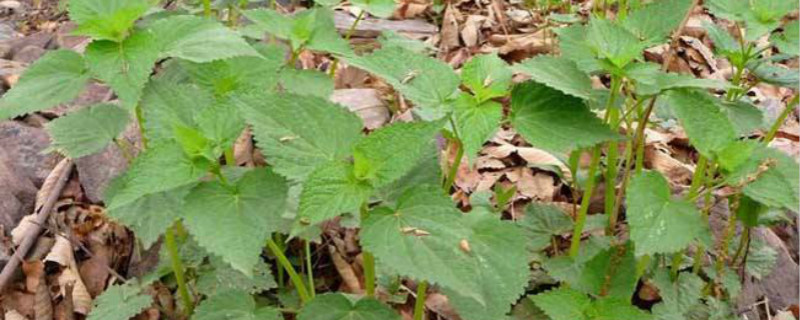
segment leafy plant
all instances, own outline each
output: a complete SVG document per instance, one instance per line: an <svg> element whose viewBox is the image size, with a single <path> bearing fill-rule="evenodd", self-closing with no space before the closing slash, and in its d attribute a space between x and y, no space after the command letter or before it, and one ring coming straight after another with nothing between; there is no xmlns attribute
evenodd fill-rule
<svg viewBox="0 0 800 320"><path fill-rule="evenodd" d="M414 318L422 320L428 289L444 293L463 320L503 319L522 296L552 319L685 319L698 310L720 318L731 316L728 302L741 291L733 270L740 267L756 278L768 275L776 254L759 242L750 246L750 229L773 221L764 216L768 208L798 210L798 163L767 145L798 102L797 94L773 124L765 127L763 115L743 93L761 81L797 89L796 72L774 62L797 56L797 22L781 25L782 18L797 8L797 2L777 0L707 0L705 5L717 17L734 21L738 35L711 23L705 25L717 53L728 59L735 69L730 83L668 72L676 41L698 1L666 0L633 7L620 0L617 19L605 18L605 6L585 22L557 29L561 56L537 56L511 66L497 54L474 55L457 74L448 64L428 56L424 46L412 46L387 33L381 49L357 55L347 40L336 33L331 10L320 6L286 16L273 9L247 9L246 3L202 1L203 18L189 13L151 14L151 1L70 0L69 16L78 26L75 33L93 38L84 54L63 50L50 52L34 63L0 102L0 119L41 111L76 98L91 80L111 87L119 102L93 105L52 121L47 127L53 141L51 149L73 159L116 147L132 157L129 168L109 186L104 201L111 217L132 229L144 248L164 239L160 266L141 281L111 286L97 301L90 319L129 319L152 304L144 286L159 279L173 279L184 315L193 319L279 319L282 312L296 313L298 319L397 319L401 316L377 297L378 278L412 281L416 290ZM488 196L470 195L471 211L464 214L449 197L463 158L471 165L487 140L501 127L512 128L527 142L570 165L573 212L533 203L522 221L503 220L502 211L517 190L494 189L495 207ZM296 69L296 59L304 49L331 56L382 79L412 105L416 121L395 123L365 134L360 116L329 100L334 82L321 71ZM316 292L310 240L320 237L320 225L333 219L358 229L366 297ZM669 183L659 172L644 169L645 132L656 106L683 126L698 161L689 191L674 196ZM696 206L724 187L733 212L727 230L744 225L740 247L731 247L733 232L726 232L714 248L708 225L709 206ZM269 165L256 168L236 167L232 147L247 128ZM630 303L638 283L657 287L663 300L647 311ZM375 16L391 16L395 3L379 0L351 2ZM590 200L601 176L605 184L603 214L589 215ZM531 285L531 265L541 266L552 280L548 289ZM662 66L644 61L643 50L667 43ZM139 151L119 136L130 126L139 129L144 147ZM454 159L439 166L437 140ZM303 255L292 257L290 244L301 242ZM213 19L225 10L231 28ZM708 249L718 259L711 265L703 265ZM514 85L514 71L531 77ZM581 155L590 155L585 171L578 166ZM238 13L252 23L239 27ZM267 260L276 261L277 281ZM628 236L620 236L618 226L625 224ZM697 254L684 263L689 247ZM771 32L768 43L755 41Z"/></svg>

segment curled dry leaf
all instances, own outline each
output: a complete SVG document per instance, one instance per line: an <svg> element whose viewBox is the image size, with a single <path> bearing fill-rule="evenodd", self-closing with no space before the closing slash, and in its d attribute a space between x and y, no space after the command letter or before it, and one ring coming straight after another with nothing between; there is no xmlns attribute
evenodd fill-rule
<svg viewBox="0 0 800 320"><path fill-rule="evenodd" d="M69 239L65 237L60 235L56 235L55 239L55 243L51 249L51 250L44 259L45 262L54 262L63 267L76 267L76 263L74 259L72 244Z"/></svg>
<svg viewBox="0 0 800 320"><path fill-rule="evenodd" d="M685 185L690 183L693 175L694 169L690 166L672 157L666 149L657 147L653 145L645 147L645 166L654 170L661 172L671 183L679 185Z"/></svg>
<svg viewBox="0 0 800 320"><path fill-rule="evenodd" d="M77 271L69 267L64 269L58 279L59 286L61 287L61 295L66 296L66 292L65 288L70 283L73 287L72 295L73 311L75 312L87 316L92 307L92 298L86 288Z"/></svg>
<svg viewBox="0 0 800 320"><path fill-rule="evenodd" d="M5 320L28 320L28 318L18 312L18 311L12 309L7 311L6 311L4 316Z"/></svg>
<svg viewBox="0 0 800 320"><path fill-rule="evenodd" d="M334 91L329 100L347 107L351 111L355 112L363 120L365 128L372 130L381 127L390 120L390 115L389 110L383 101L381 100L379 91L375 89L342 89Z"/></svg>
<svg viewBox="0 0 800 320"><path fill-rule="evenodd" d="M446 8L442 24L441 33L441 48L444 48L446 52L447 50L455 48L459 46L459 37L458 10L451 5Z"/></svg>
<svg viewBox="0 0 800 320"><path fill-rule="evenodd" d="M335 267L342 279L345 287L345 292L355 293L359 293L363 292L359 281L352 267L339 253L334 246L329 245L328 250Z"/></svg>
<svg viewBox="0 0 800 320"><path fill-rule="evenodd" d="M433 312L437 314L445 319L452 320L459 320L461 319L450 303L447 297L440 293L431 293L427 295L425 302L425 307Z"/></svg>
<svg viewBox="0 0 800 320"><path fill-rule="evenodd" d="M35 226L35 222L36 214L30 214L23 217L19 224L11 232L12 240L15 245L20 245L25 238L27 233Z"/></svg>
<svg viewBox="0 0 800 320"><path fill-rule="evenodd" d="M37 212L45 202L47 198L53 190L57 184L57 181L62 178L64 171L72 167L72 162L69 158L65 158L56 165L44 181L41 188L37 194L35 209Z"/></svg>
<svg viewBox="0 0 800 320"><path fill-rule="evenodd" d="M559 168L565 180L570 181L572 180L571 172L568 166L563 162L551 154L541 149L530 147L520 147L516 149L517 154L526 161L529 165L540 166L554 166Z"/></svg>

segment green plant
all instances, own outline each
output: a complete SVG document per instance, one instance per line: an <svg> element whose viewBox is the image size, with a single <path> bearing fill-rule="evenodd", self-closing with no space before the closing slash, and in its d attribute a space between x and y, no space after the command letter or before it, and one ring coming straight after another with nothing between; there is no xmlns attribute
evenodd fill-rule
<svg viewBox="0 0 800 320"><path fill-rule="evenodd" d="M144 248L165 237L161 265L144 279L110 287L98 300L90 319L128 319L149 305L142 288L161 278L174 278L184 315L197 319L277 319L284 313L297 313L297 319L400 319L392 309L375 299L378 275L410 279L418 284L414 319L423 319L425 295L431 287L445 294L464 320L502 319L523 294L552 319L686 319L691 311L730 317L728 303L739 291L729 280L740 259L756 259L743 270L759 278L768 272L775 253L750 243L749 228L768 223L764 208L798 210L798 163L766 145L797 103L797 94L761 140L750 134L764 126L762 113L742 94L759 81L797 89L796 72L773 63L797 55L797 22L792 22L770 36L770 46L759 48L753 40L779 28L781 19L798 6L793 1L706 1L713 14L737 23L738 37L714 25L706 26L718 52L731 61L735 69L731 83L666 72L674 54L668 49L663 66L643 61L642 50L676 40L698 1L666 0L645 4L622 2L625 14L614 21L603 17L607 8L587 22L557 29L562 56L538 56L511 66L495 54L476 55L457 73L445 63L398 44L358 56L335 30L331 10L320 6L288 16L274 10L228 7L252 21L235 32L212 18L210 1L203 1L204 18L186 14L147 16L150 0L70 0L69 15L78 25L76 33L93 37L84 55L64 50L50 52L32 65L0 102L0 119L40 111L74 99L91 80L111 86L120 103L101 103L52 121L47 127L53 141L51 149L73 158L99 152L112 142L132 157L131 146L118 138L131 120L137 123L145 146L131 162L129 169L109 186L105 201L110 216L134 230ZM576 191L574 217L552 206L532 204L521 221L503 220L501 213L515 191L495 188L496 207L476 204L468 214L458 210L449 197L463 157L471 165L485 142L502 126L512 127L528 142L569 164L570 174L561 174ZM295 70L295 59L302 50L322 52L381 78L412 104L418 121L392 124L365 135L360 117L327 99L334 87L331 78L316 70ZM310 241L320 236L319 224L338 217L359 228L367 298L332 293L316 294ZM698 154L698 164L687 196L674 197L667 180L658 172L644 170L644 133L659 99L661 112L678 120ZM723 236L721 248L713 248L708 226L708 207L697 208L696 201L724 187L735 191L728 197L733 213L729 228L740 222L746 227L738 246L731 246L733 232ZM231 150L238 136L249 127L269 166L248 169L235 166ZM631 297L639 281L656 285L664 299L649 312L630 304ZM539 263L561 286L547 291L529 286L531 262ZM255 299L253 295L277 288L301 300L298 306ZM457 157L442 170L437 162L436 135L444 136ZM601 180L605 184L604 215L589 215L590 199ZM304 240L302 263L294 264L282 235ZM390 14L390 3L359 1L353 4L379 17ZM292 58L286 61L284 47L258 42L265 34L286 41ZM266 247L279 266L277 284L262 255ZM715 252L718 261L711 267L701 262L707 247ZM690 245L698 252L687 271L683 262ZM527 74L531 80L513 86L513 72ZM608 89L592 86L592 75L608 80ZM591 154L588 169L578 169L580 154ZM571 239L568 254L559 254L559 240ZM587 230L605 229L605 235L583 239ZM626 223L630 237L621 237L616 230ZM504 115L503 98L510 98L510 112ZM758 55L774 48L781 54L768 57ZM294 269L304 264L307 280ZM292 287L285 285L282 274L288 274ZM711 90L727 92L718 98Z"/></svg>

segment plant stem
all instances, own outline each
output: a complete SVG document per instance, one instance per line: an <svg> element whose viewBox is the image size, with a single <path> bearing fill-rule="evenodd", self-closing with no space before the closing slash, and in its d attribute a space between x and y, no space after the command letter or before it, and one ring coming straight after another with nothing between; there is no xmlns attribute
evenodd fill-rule
<svg viewBox="0 0 800 320"><path fill-rule="evenodd" d="M211 15L211 1L209 0L203 0L203 8L204 16L206 17L210 17Z"/></svg>
<svg viewBox="0 0 800 320"><path fill-rule="evenodd" d="M445 192L449 194L450 190L453 185L464 154L464 147L454 120L451 114L449 118L450 123L453 129L453 133L455 137L455 141L453 141L453 146L457 147L456 157L454 160L453 165L449 169L448 175L445 181L444 188Z"/></svg>
<svg viewBox="0 0 800 320"><path fill-rule="evenodd" d="M604 205L605 211L609 218L608 226L606 231L606 235L612 235L617 222L617 216L614 210L616 195L616 183L618 172L617 161L618 163L618 142L615 140L609 142L607 146L606 164L605 183L606 183ZM617 131L619 123L620 110L614 106L616 97L621 88L622 79L617 76L612 76L611 91L606 106L606 111L608 115L609 121L613 131Z"/></svg>
<svg viewBox="0 0 800 320"><path fill-rule="evenodd" d="M349 28L345 35L345 40L348 44L356 28L359 23L363 18L366 10L361 10L359 14ZM338 67L339 59L335 57L330 70L330 77L335 80L336 72Z"/></svg>
<svg viewBox="0 0 800 320"><path fill-rule="evenodd" d="M700 187L704 185L705 181L707 164L707 159L704 155L700 154L698 158L695 171L693 175L692 182L688 194L687 199L694 199L698 194Z"/></svg>
<svg viewBox="0 0 800 320"><path fill-rule="evenodd" d="M229 148L227 148L224 152L224 158L227 166L236 166L236 162L235 160L233 147Z"/></svg>
<svg viewBox="0 0 800 320"><path fill-rule="evenodd" d="M277 268L278 273L277 278L278 276L278 284L279 288L284 288L285 286L285 279L284 275L285 271L284 268ZM274 240L276 244L279 244L278 246L278 250L282 252L285 250L282 245L280 245L284 241L283 240L280 234L276 233L274 236Z"/></svg>
<svg viewBox="0 0 800 320"><path fill-rule="evenodd" d="M193 312L193 301L189 293L185 280L183 264L179 252L173 228L172 226L165 231L165 244L169 254L173 271L178 287L178 291L185 308L185 314L187 318L190 317Z"/></svg>
<svg viewBox="0 0 800 320"><path fill-rule="evenodd" d="M577 216L573 232L569 255L573 258L577 257L579 252L581 237L586 221L586 217L591 200L592 193L595 185L595 176L600 160L601 148L600 146L596 146L593 151L592 157L588 171L588 178L581 203L581 206Z"/></svg>
<svg viewBox="0 0 800 320"><path fill-rule="evenodd" d="M146 130L144 127L145 120L144 118L142 109L140 104L137 104L134 110L138 128L141 137L142 147L143 149L147 149L148 143L147 135L146 134Z"/></svg>
<svg viewBox="0 0 800 320"><path fill-rule="evenodd" d="M735 264L736 261L741 257L745 250L745 249L750 241L750 235L751 229L752 228L745 226L742 233L738 247L734 256L731 262Z"/></svg>
<svg viewBox="0 0 800 320"><path fill-rule="evenodd" d="M363 254L363 262L365 282L365 289L367 297L375 297L375 287L376 289L375 280L376 279L375 272L375 265L374 256L370 252L364 251Z"/></svg>
<svg viewBox="0 0 800 320"><path fill-rule="evenodd" d="M376 280L374 255L367 251L363 251L362 253L364 273L364 277L365 289L367 297L375 297L375 280ZM362 222L369 216L368 206L367 202L363 202L360 208L360 216Z"/></svg>
<svg viewBox="0 0 800 320"><path fill-rule="evenodd" d="M425 317L425 305L426 295L428 284L426 281L423 281L418 284L416 294L417 294L414 309L414 313L413 320L423 320Z"/></svg>
<svg viewBox="0 0 800 320"><path fill-rule="evenodd" d="M279 247L272 239L267 239L267 246L276 258L281 265L286 271L295 287L302 303L306 303L311 299L301 277L297 273L291 263L288 259L284 253Z"/></svg>
<svg viewBox="0 0 800 320"><path fill-rule="evenodd" d="M313 273L313 267L311 255L310 245L310 241L305 241L304 252L305 250L306 263L307 275L310 292L310 298L314 298L316 294L315 289L315 285Z"/></svg>
<svg viewBox="0 0 800 320"><path fill-rule="evenodd" d="M795 95L791 101L787 104L785 108L773 124L767 134L764 138L764 143L769 144L775 137L780 128L786 120L790 113L797 107L800 95Z"/></svg>

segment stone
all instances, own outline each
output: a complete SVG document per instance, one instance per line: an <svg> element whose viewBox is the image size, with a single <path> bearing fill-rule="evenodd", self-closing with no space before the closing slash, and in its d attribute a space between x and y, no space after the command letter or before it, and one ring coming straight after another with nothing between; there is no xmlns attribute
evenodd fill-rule
<svg viewBox="0 0 800 320"><path fill-rule="evenodd" d="M31 181L20 174L21 172L16 167L13 158L9 157L4 150L0 149L0 184L3 188L0 188L0 224L5 232L9 232L18 224L22 217L32 212L36 197L37 190Z"/></svg>
<svg viewBox="0 0 800 320"><path fill-rule="evenodd" d="M0 124L0 149L4 150L9 159L16 165L18 170L23 177L30 179L35 186L39 187L55 166L60 158L57 154L43 152L48 148L50 141L48 134L42 129L28 126L16 121L2 121Z"/></svg>
<svg viewBox="0 0 800 320"><path fill-rule="evenodd" d="M12 60L16 61L30 64L37 60L46 53L46 49L36 46L30 45L21 49L14 53Z"/></svg>

